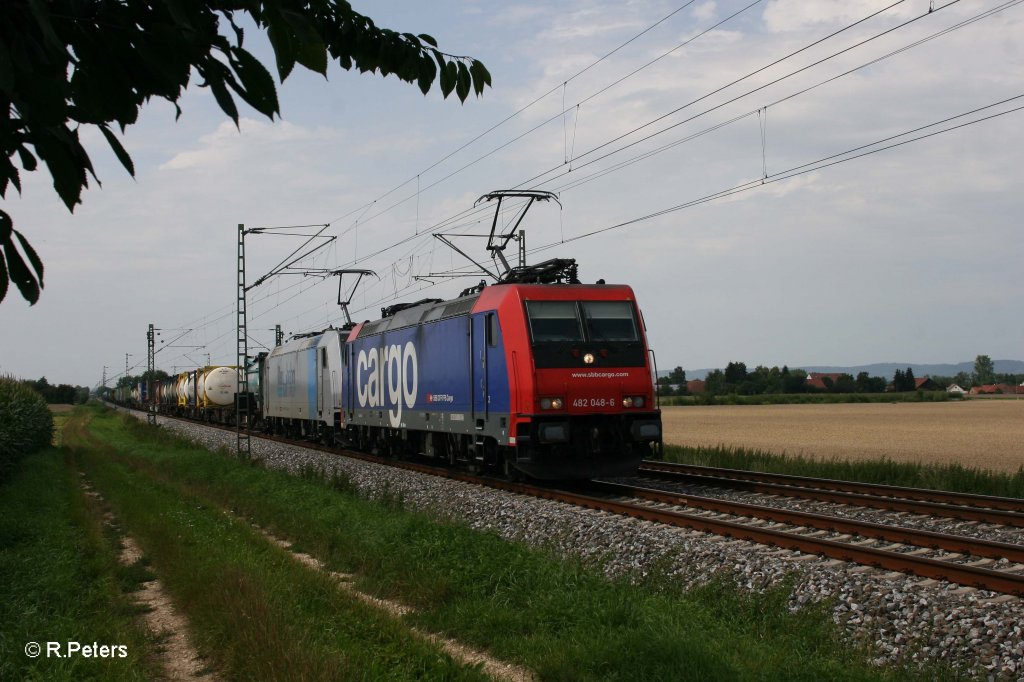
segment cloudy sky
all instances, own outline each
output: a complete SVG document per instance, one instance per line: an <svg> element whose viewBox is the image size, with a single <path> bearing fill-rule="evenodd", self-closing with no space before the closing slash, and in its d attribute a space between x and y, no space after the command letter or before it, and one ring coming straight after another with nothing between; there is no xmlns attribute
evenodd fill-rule
<svg viewBox="0 0 1024 682"><path fill-rule="evenodd" d="M478 57L491 71L495 87L463 104L397 81L332 69L328 79L296 71L280 88L282 119L271 122L248 109L238 131L200 87L186 92L177 124L172 106L155 101L123 139L136 163L136 178L128 178L95 130L82 131L104 186L90 188L71 216L42 172L24 174L24 194L3 204L46 262L45 291L31 308L13 290L0 306L0 373L91 386L124 373L126 352L133 375L145 368L147 324L162 329L156 366L171 372L207 363L234 363L236 226L324 225L337 239L307 264L319 268L370 268L381 275L355 294L353 317L374 320L382 305L428 297L450 298L482 277L422 279L469 267L430 233L480 233L489 227L490 213L471 211L478 196L495 189L534 188L557 192L562 205L537 204L524 221L531 261L576 257L583 281L622 282L634 286L661 367L720 367L736 359L752 365L852 365L879 362L952 363L986 354L999 359L1023 359L1024 165L1024 101L1024 6L1011 2L763 0L512 3L481 1L355 3L381 26L434 36L446 52ZM272 344L274 324L293 334L340 322L336 281L290 276L269 281L249 293L251 353ZM301 243L281 235L247 239L249 283ZM479 238L451 238L476 257L486 257ZM268 49L251 35L246 45L270 63Z"/></svg>

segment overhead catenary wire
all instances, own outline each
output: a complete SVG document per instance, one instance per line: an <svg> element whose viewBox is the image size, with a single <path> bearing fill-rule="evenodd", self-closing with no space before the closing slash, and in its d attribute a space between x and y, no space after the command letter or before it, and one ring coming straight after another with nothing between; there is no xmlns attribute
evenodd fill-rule
<svg viewBox="0 0 1024 682"><path fill-rule="evenodd" d="M611 144L731 87L843 33L901 4L907 0L896 1L796 50L707 93L677 108L627 132L617 136L575 157L577 161ZM564 111L533 127L482 156L452 172L424 188L428 189L467 169L481 160L521 139L540 128L564 115ZM831 55L809 66L804 67L776 80L772 84L808 69L832 58L906 26L933 13L928 12L902 23L875 36ZM527 186L548 174L562 170L564 165L560 164L515 185L512 188L521 188ZM651 138L692 119L693 117L630 144L611 153L615 153ZM408 241L408 237L365 257L374 257ZM713 108L717 109L754 92L764 89L767 85L747 92ZM369 217L366 222L386 213L402 203L398 202ZM756 2L743 8L726 19L715 23L714 27L721 26L723 22L752 7ZM961 1L952 0L934 11L937 12ZM356 263L363 258L351 261ZM534 189L540 185L531 185ZM407 197L403 202L412 197Z"/></svg>
<svg viewBox="0 0 1024 682"><path fill-rule="evenodd" d="M541 252L563 244L577 241L682 210L795 177L801 175L865 157L908 144L933 137L1024 110L1024 105L898 142L893 140L1004 104L1024 98L1024 93L910 130L838 153L780 171L763 179L755 179L679 204L602 228L574 236L559 242L554 242L531 249L531 253ZM891 143L877 148L886 141Z"/></svg>
<svg viewBox="0 0 1024 682"><path fill-rule="evenodd" d="M493 155L563 117L569 110L563 105L562 110L507 141L432 182L421 189L388 205L366 219L363 223L372 221L390 212L421 193L437 186L458 175ZM755 0L747 6L701 31L696 35L627 75L602 88L584 99L580 103L588 101L614 87L682 47L705 35L763 1ZM566 84L652 28L652 26L565 81L555 86L543 95L459 149L460 151L539 101L556 92ZM366 209L363 214L379 201L412 181L410 179L369 203L364 205ZM453 152L426 170L434 169L443 161L454 156ZM337 235L342 236L354 229L354 225ZM356 209L341 217L346 217L354 213ZM681 9L693 3L686 3ZM907 0L898 0L897 4Z"/></svg>
<svg viewBox="0 0 1024 682"><path fill-rule="evenodd" d="M987 10L911 43L818 82L777 99L761 107L751 110L669 143L583 177L576 177L568 183L554 188L559 192L566 191L645 159L755 115L761 116L761 112L819 88L890 58L927 43L935 39L989 17L1008 8L1022 4L1024 0L1010 0L1001 5ZM634 145L635 143L581 164L574 170L577 172ZM536 186L541 187L556 179L569 176L568 171L562 173ZM764 141L765 130L762 126L762 145ZM699 115L688 119L682 123L694 120ZM636 142L642 142L656 135L653 135ZM661 132L666 132L673 128L667 128ZM767 176L766 167L763 174ZM762 159L764 153L762 146Z"/></svg>
<svg viewBox="0 0 1024 682"><path fill-rule="evenodd" d="M409 243L411 240L407 239L403 239L388 247L365 254L361 257L357 256L357 261L363 261L377 256L403 244ZM435 223L435 225L441 224L443 222L452 223L456 223L461 219L471 218L473 214L467 211L463 211L456 215L439 222ZM299 294L298 294L280 302L279 305L269 309L265 314L269 314L269 312L287 303L297 297ZM424 227L422 231L417 228L418 235L414 235L421 237L435 228ZM949 3L938 8L936 11L940 10L954 3ZM565 241L573 241L578 237L570 237ZM313 288L314 287L309 287L309 289L300 289L300 293ZM765 171L761 173L767 177L766 169L762 169ZM266 301L268 297L264 297L259 300ZM222 316L223 317L231 314L230 312ZM418 226L419 216L417 216L417 224ZM1007 3L1008 6L1015 3ZM789 95L790 98L796 95ZM571 186L566 188L567 189L573 188ZM904 49L909 49L909 47L905 47ZM575 158L582 158L582 154L581 156ZM779 180L773 179L773 182ZM774 174L771 178L775 178ZM316 284L313 285L315 288Z"/></svg>
<svg viewBox="0 0 1024 682"><path fill-rule="evenodd" d="M558 90L560 87L578 78L596 66L694 3L697 0L689 0L683 4L616 47L603 55L549 90L490 127L462 145L419 172L416 177L423 175L516 117ZM327 222L332 223L348 217L362 208L369 207L410 183L414 178L410 178L372 201L335 218Z"/></svg>
<svg viewBox="0 0 1024 682"><path fill-rule="evenodd" d="M546 93L500 122L472 140L462 147L443 158L423 171L417 174L418 176L427 171L432 169L458 152L509 120L550 94L556 91L566 83L578 77L599 63L648 32L668 19L687 7L692 4L692 1L684 4L658 21L609 52L600 58L561 83L555 86ZM361 209L362 213L350 227L339 234L341 236L350 232L354 232L358 235L358 226L363 222L367 222L389 210L398 204L393 205L389 208L375 214L365 221L361 220L368 211L382 199L385 198L411 181L410 179L363 206L331 220L326 223L328 226L339 220L352 214ZM716 22L693 37L682 44L686 44L699 37L706 34L710 30L719 26L757 4L761 0L756 0L740 10L722 20ZM402 240L387 248L364 255L361 259L358 255L357 246L355 248L356 255L350 264L354 264L360 261L380 255L388 250L404 243L409 240ZM649 62L644 66L635 70L626 76L606 86L586 99L588 100L595 96L624 81L629 77L657 61L656 59ZM282 229L301 228L314 226L318 226L321 224L306 224L302 225L293 225L262 228L267 230L274 229ZM454 175L450 174L446 176L422 189L418 189L415 196L418 198L422 191L433 187ZM500 149L504 148L523 137L522 135L506 143L497 149L490 151L482 158L486 158ZM455 172L460 172L469 166L465 166ZM230 310L225 313L225 317L231 314ZM676 45L669 53L680 47ZM558 118L558 115L548 121ZM667 52L661 56L663 57L668 54ZM899 0L901 3L905 0Z"/></svg>
<svg viewBox="0 0 1024 682"><path fill-rule="evenodd" d="M925 133L923 131L1004 105L1024 99L1024 92L1008 98L890 136L786 169L763 178L759 177L673 206L604 227L530 249L529 253L539 253L564 244L582 240L666 215L793 178L800 175L827 168L951 132L1024 110L1024 104L988 115ZM415 290L419 291L436 286L439 282L428 282ZM371 305L378 305L392 299L392 297L381 297ZM899 139L909 135L917 135L908 139ZM410 284L403 291L414 289ZM362 312L366 307L353 311Z"/></svg>

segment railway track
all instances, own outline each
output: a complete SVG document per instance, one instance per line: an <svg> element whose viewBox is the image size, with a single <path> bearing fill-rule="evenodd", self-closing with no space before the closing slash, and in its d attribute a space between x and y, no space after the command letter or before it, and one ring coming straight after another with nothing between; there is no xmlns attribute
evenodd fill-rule
<svg viewBox="0 0 1024 682"><path fill-rule="evenodd" d="M679 493L624 484L601 482L596 487L610 502L626 504L620 513L630 513L629 507L647 507L654 515L635 515L651 520L836 559L1002 593L1024 596L1024 545L986 540L959 535L918 530L890 525Z"/></svg>
<svg viewBox="0 0 1024 682"><path fill-rule="evenodd" d="M515 482L413 462L394 460L354 451L341 451L313 443L304 443L254 434L262 438L512 492L636 518L825 557L1011 595L1024 596L1024 545L920 530L712 498L621 483L592 481L585 489L561 489ZM980 511L978 507L903 498L900 505L923 505L919 507L883 507L931 514L937 504L942 512L952 513L952 508ZM810 496L808 485L744 481L742 486L776 485ZM659 463L645 462L643 475L662 474ZM875 497L871 493L834 490L837 494ZM1002 519L1013 510L984 508L980 512L1000 511ZM706 471L695 475L674 470L674 474L707 478ZM861 484L831 480L831 484L861 487ZM843 504L859 504L853 498L845 497ZM725 476L719 478L737 483L739 471L736 478ZM788 494L773 488L773 494ZM895 490L887 491L895 499Z"/></svg>
<svg viewBox="0 0 1024 682"><path fill-rule="evenodd" d="M1024 528L1024 500L1020 499L944 491L844 481L645 460L637 473L658 478L777 495L898 511L906 511Z"/></svg>

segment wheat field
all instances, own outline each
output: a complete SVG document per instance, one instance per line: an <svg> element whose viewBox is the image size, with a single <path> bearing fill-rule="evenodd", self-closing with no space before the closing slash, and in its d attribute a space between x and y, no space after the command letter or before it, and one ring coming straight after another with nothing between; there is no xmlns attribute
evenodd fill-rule
<svg viewBox="0 0 1024 682"><path fill-rule="evenodd" d="M686 446L721 446L824 459L862 460L885 457L898 462L950 463L1008 473L1016 472L1024 463L1024 400L972 400L963 402L734 406L691 406L662 408L665 443Z"/></svg>

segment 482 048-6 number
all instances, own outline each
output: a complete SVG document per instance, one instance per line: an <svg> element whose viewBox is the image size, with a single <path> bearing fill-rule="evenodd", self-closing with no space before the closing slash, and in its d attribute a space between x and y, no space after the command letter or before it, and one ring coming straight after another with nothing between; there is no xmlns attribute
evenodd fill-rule
<svg viewBox="0 0 1024 682"><path fill-rule="evenodd" d="M612 398L575 398L572 402L572 407L580 408L593 407L616 407L616 400Z"/></svg>

